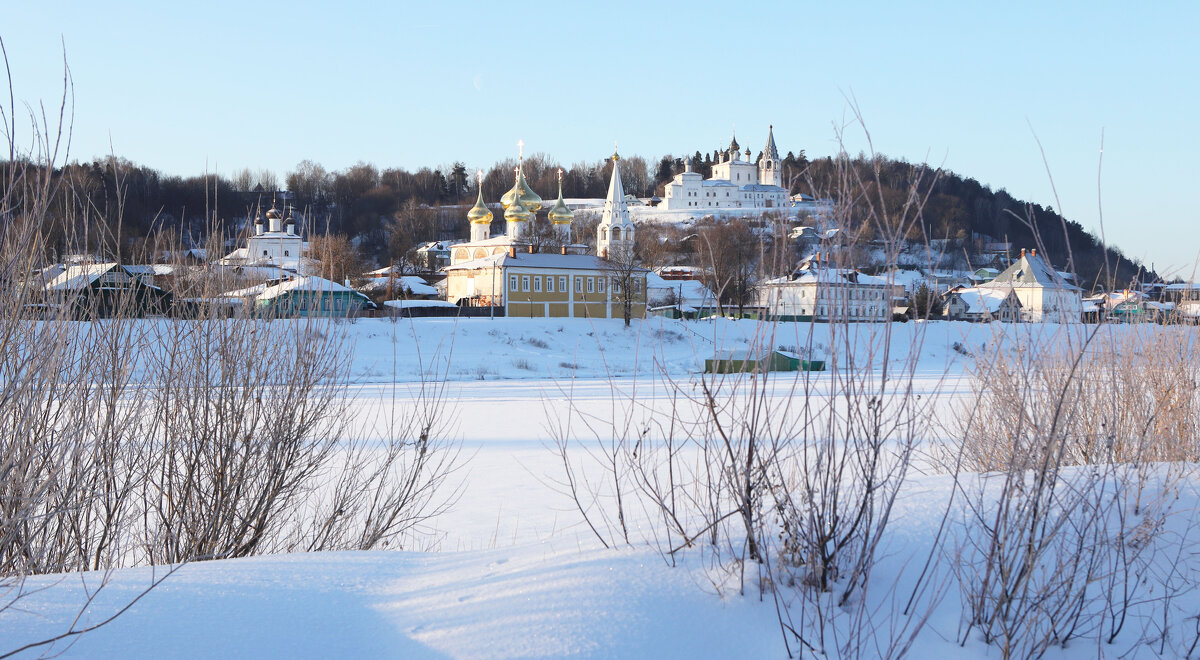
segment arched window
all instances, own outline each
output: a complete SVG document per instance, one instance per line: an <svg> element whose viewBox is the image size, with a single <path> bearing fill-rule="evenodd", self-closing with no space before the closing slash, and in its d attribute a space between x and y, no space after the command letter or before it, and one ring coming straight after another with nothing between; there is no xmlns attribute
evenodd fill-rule
<svg viewBox="0 0 1200 660"><path fill-rule="evenodd" d="M621 239L621 231L619 227L614 227L612 230L612 240L616 241Z"/></svg>
<svg viewBox="0 0 1200 660"><path fill-rule="evenodd" d="M607 240L607 230L603 228L601 228L600 232L600 236L601 240Z"/></svg>

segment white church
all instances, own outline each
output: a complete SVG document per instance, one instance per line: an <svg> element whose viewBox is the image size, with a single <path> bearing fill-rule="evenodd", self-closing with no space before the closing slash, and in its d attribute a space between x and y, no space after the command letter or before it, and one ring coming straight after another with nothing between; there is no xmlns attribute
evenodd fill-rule
<svg viewBox="0 0 1200 660"><path fill-rule="evenodd" d="M773 136L773 127L771 125L762 157L756 165L752 160L752 154L749 148L741 152L735 136L726 152L720 153L720 160L712 166L712 178L706 179L692 170L691 158L687 159L685 171L675 176L665 189L665 195L661 208L669 210L740 209L787 209L789 197L788 192L782 185L782 166Z"/></svg>

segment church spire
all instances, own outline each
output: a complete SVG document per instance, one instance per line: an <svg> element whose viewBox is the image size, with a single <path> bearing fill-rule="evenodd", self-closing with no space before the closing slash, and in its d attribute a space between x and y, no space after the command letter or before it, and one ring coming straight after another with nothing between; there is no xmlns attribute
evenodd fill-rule
<svg viewBox="0 0 1200 660"><path fill-rule="evenodd" d="M601 220L597 228L597 250L600 257L607 258L611 249L619 247L632 247L635 229L629 215L619 169L619 156L615 151L612 157L613 170Z"/></svg>
<svg viewBox="0 0 1200 660"><path fill-rule="evenodd" d="M769 125L769 128L767 142L763 152L763 157L775 160L779 160L779 155L773 135L773 125Z"/></svg>

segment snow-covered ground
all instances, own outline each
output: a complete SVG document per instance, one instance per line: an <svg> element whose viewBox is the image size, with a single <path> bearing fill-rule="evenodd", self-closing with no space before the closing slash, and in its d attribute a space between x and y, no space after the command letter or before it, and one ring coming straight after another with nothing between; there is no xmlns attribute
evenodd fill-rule
<svg viewBox="0 0 1200 660"><path fill-rule="evenodd" d="M618 419L632 402L645 411L666 411L671 404L663 376L686 384L715 350L745 347L767 332L766 345L882 368L877 349L886 338L880 325L851 326L852 355L832 349L831 326L798 323L769 327L747 320L678 321L655 318L624 327L620 321L473 319L362 320L338 326L354 344L352 374L357 386L349 415L356 419L397 399L404 406L423 380L446 377L453 437L462 445L461 491L453 510L434 520L403 551L303 554L196 563L181 568L112 623L53 650L71 657L310 657L477 658L578 657L784 658L786 653L773 601L755 589L718 595L698 555L684 555L681 566L669 567L657 550L640 543L612 551L601 548L561 487L562 469L551 430L570 407L601 420ZM979 325L933 322L889 325L892 341L900 348L886 366L893 370L915 361L913 388L919 394L938 397L942 411L968 392L963 376L972 352L995 341L1051 345L1086 331L1086 327ZM896 581L898 592L881 589L880 607L901 596L911 565L925 560L954 483L925 459L900 495L876 580L881 586ZM29 595L0 616L0 652L66 630L101 575L32 577L24 586ZM911 656L1001 657L997 649L973 642L959 648L960 604L952 587L911 649ZM119 569L84 612L82 623L100 621L137 595L159 570ZM1197 483L1174 485L1178 500L1168 526L1179 538L1196 540ZM1177 596L1170 610L1176 638L1184 637L1194 623L1178 612L1200 611L1200 595L1190 590ZM1083 643L1050 652L1052 658L1102 657L1125 650ZM828 373L804 375L818 395L829 390ZM777 379L771 397L788 398L787 381ZM633 517L631 526L650 526L647 516ZM1147 646L1132 657L1152 657ZM1191 571L1200 557L1186 556Z"/></svg>

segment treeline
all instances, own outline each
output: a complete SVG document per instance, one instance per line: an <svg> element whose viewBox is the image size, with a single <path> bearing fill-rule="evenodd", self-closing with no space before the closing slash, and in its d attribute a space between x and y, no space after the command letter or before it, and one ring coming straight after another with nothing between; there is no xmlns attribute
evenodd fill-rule
<svg viewBox="0 0 1200 660"><path fill-rule="evenodd" d="M1015 251L1025 248L1038 248L1059 269L1073 268L1083 289L1126 286L1136 279L1144 281L1157 277L1139 262L1126 256L1116 247L1102 245L1099 239L1076 222L1062 217L1053 208L1015 199L1003 189L995 190L971 178L947 171L935 171L924 165L882 157L873 160L860 156L841 163L830 157L816 159L808 163L791 192L836 199L846 187L847 169L860 184L855 192L883 205L887 215L899 217L905 204L912 202L914 192L923 205L920 221L907 227L905 238L915 241L941 240L966 254L978 254L987 236L996 242L1010 243ZM876 239L876 227L863 226L859 235L865 239Z"/></svg>
<svg viewBox="0 0 1200 660"><path fill-rule="evenodd" d="M169 176L116 157L64 166L51 177L50 206L43 247L52 256L85 251L132 261L150 261L165 245L184 247L204 244L214 231L232 245L259 210L290 203L305 220L309 231L348 236L367 262L386 263L405 258L419 242L464 237L468 230L462 206L473 203L478 190L476 174L461 162L413 171L361 163L336 172L307 159L281 177L268 170L241 170L228 177L213 175L187 177ZM988 236L1019 248L1040 246L1055 265L1065 269L1069 257L1085 289L1098 282L1118 286L1152 276L1114 247L1106 248L1079 224L1061 217L1051 208L1021 201L970 178L891 158L808 159L803 150L788 153L782 162L783 184L795 192L849 203L845 175L848 167L863 184L854 194L876 199L895 214L910 200L914 188L925 204L920 223L906 228L906 239L948 239L955 250L974 255ZM560 174L566 198L604 198L613 164L609 157L564 166L540 152L524 158L524 172L532 188L549 202L557 195ZM663 194L664 185L685 168L685 158L669 155L650 162L636 154L619 160L626 193L645 197ZM494 205L512 185L517 159L505 159L487 169L482 179L484 201ZM707 178L722 155L719 149L691 154L693 170ZM108 227L107 237L78 230L84 227ZM858 235L867 240L874 238L875 229L864 225ZM284 189L288 199L278 199Z"/></svg>

